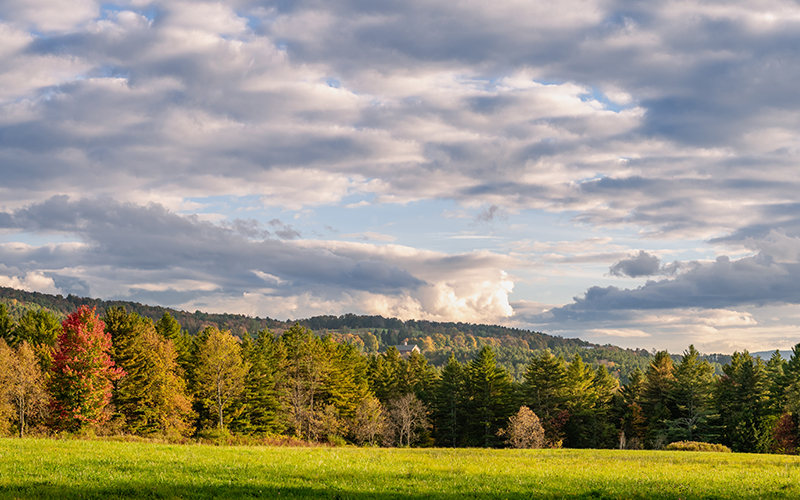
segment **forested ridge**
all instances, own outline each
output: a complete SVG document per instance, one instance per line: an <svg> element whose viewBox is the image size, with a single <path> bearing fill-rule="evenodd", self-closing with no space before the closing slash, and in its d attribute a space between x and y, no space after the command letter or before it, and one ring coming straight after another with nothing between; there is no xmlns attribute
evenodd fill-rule
<svg viewBox="0 0 800 500"><path fill-rule="evenodd" d="M209 325L230 332L240 339L266 328L277 335L296 324L307 328L320 335L330 335L335 341L351 343L365 353L384 352L388 347L406 342L419 345L423 355L434 367L442 368L451 355L463 363L468 362L486 345L493 346L498 364L508 371L514 381L522 382L530 357L539 350L547 349L568 359L580 352L584 360L594 366L605 365L612 375L624 381L635 368L645 369L652 355L645 349L625 349L609 345L601 346L578 339L567 339L538 332L495 325L407 320L350 314L284 321L233 314L217 314L198 311L190 312L126 301L107 301L70 295L65 297L0 287L0 304L5 304L12 318L18 320L29 311L47 310L61 320L81 306L96 307L101 314L109 308L118 307L156 321L168 312L189 335L196 335Z"/></svg>
<svg viewBox="0 0 800 500"><path fill-rule="evenodd" d="M486 341L469 360L459 360L456 355L465 353L450 346L448 359L440 369L417 351L403 356L393 345L378 353L374 331L360 336L340 329L319 334L298 323L278 332L265 328L239 336L210 324L193 336L167 311L156 321L119 306L110 306L102 312L85 304L61 320L49 309L30 307L17 319L0 303L0 433L96 433L156 436L177 440L219 436L263 437L280 436L307 442L393 446L634 448L660 448L675 441L699 441L724 444L738 451L795 453L800 405L800 343L787 361L777 351L767 363L746 353L735 353L721 374L691 346L678 357L662 351L648 357L644 371L636 367L622 384L607 370L610 362L586 363L600 348L584 348L569 357L553 352L564 347L531 351L519 382L496 359L499 348Z"/></svg>

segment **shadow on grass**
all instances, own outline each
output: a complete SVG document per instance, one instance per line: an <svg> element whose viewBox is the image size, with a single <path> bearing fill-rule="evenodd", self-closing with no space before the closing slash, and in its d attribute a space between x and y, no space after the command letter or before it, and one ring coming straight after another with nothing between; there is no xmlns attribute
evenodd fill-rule
<svg viewBox="0 0 800 500"><path fill-rule="evenodd" d="M376 493L328 490L321 488L262 488L237 485L225 486L201 486L179 485L111 487L98 486L91 488L77 488L41 483L21 486L0 486L0 499L27 499L58 500L131 499L275 499L316 498L347 500L382 499L443 499L452 500L464 498L497 499L560 499L571 500L586 499L609 500L620 498L653 498L651 494L615 496L600 490L594 490L578 494L567 494L541 491L490 493L483 492L435 493L384 492ZM695 496L691 498L714 499L722 498L717 496Z"/></svg>

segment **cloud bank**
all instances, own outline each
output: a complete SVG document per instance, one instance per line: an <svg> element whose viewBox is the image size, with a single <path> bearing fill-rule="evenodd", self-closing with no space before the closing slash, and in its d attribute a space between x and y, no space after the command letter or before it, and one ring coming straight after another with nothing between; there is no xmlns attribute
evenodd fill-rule
<svg viewBox="0 0 800 500"><path fill-rule="evenodd" d="M800 72L800 7L793 1L636 3L610 0L546 2L405 1L401 2L224 0L220 2L156 0L7 0L0 9L0 282L28 289L131 298L174 305L277 316L354 311L427 318L500 321L610 339L648 339L669 344L675 335L660 328L671 316L715 311L749 320L733 323L763 338L790 340L758 329L788 332L795 313L759 313L796 304L800 176L800 98L795 88ZM547 317L533 312L536 303L549 310Z"/></svg>

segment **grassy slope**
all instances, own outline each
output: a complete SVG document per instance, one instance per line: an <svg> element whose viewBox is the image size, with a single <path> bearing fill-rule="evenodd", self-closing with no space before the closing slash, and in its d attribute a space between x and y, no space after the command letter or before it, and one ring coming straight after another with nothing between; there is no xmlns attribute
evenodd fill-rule
<svg viewBox="0 0 800 500"><path fill-rule="evenodd" d="M230 447L163 445L98 441L73 441L1 439L0 444L0 498L304 498L536 498L797 498L800 494L800 461L797 457L731 454L672 452L629 452L586 450L482 450Z"/></svg>

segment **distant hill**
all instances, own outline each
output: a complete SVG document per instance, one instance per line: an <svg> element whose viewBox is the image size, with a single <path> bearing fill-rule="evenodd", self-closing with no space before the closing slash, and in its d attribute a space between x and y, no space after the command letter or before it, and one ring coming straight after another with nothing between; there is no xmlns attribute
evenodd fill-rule
<svg viewBox="0 0 800 500"><path fill-rule="evenodd" d="M758 357L766 362L771 358L775 351L762 351L758 352L754 352L750 353L753 357ZM782 350L779 351L782 358L788 360L792 355L792 350Z"/></svg>
<svg viewBox="0 0 800 500"><path fill-rule="evenodd" d="M366 352L379 352L390 346L407 342L419 345L427 359L436 366L443 366L451 355L463 362L471 360L480 348L489 344L495 349L499 363L506 368L515 380L521 381L531 357L535 352L546 349L569 360L578 352L586 362L596 366L603 365L613 374L625 381L629 372L635 368L646 369L652 355L645 349L625 349L610 345L602 346L575 338L564 338L533 331L495 325L415 320L404 321L396 318L350 314L335 316L330 315L287 321L233 314L218 314L199 311L191 312L158 306L153 306L127 301L108 301L71 295L66 296L45 294L0 287L0 303L5 303L16 321L28 310L47 309L62 318L84 305L96 307L101 315L110 307L119 306L155 321L168 311L192 336L207 326L226 329L241 337L266 329L279 333L298 323L320 334L331 335L336 341L353 343Z"/></svg>
<svg viewBox="0 0 800 500"><path fill-rule="evenodd" d="M247 332L253 334L264 328L281 331L296 323L318 332L332 331L373 330L392 332L389 344L398 344L407 338L412 339L422 333L426 335L470 335L483 338L499 338L520 346L535 349L553 348L560 346L592 346L596 345L579 339L567 339L538 332L494 325L410 320L406 321L394 318L349 314L338 316L320 316L304 319L282 321L269 318L252 317L238 314L194 312L194 313L166 307L145 305L137 302L86 298L73 295L63 296L24 291L0 286L0 302L5 303L16 320L30 309L46 309L63 318L83 305L97 308L101 314L111 307L123 307L144 317L158 320L167 311L192 335L210 325L229 330L240 336Z"/></svg>

